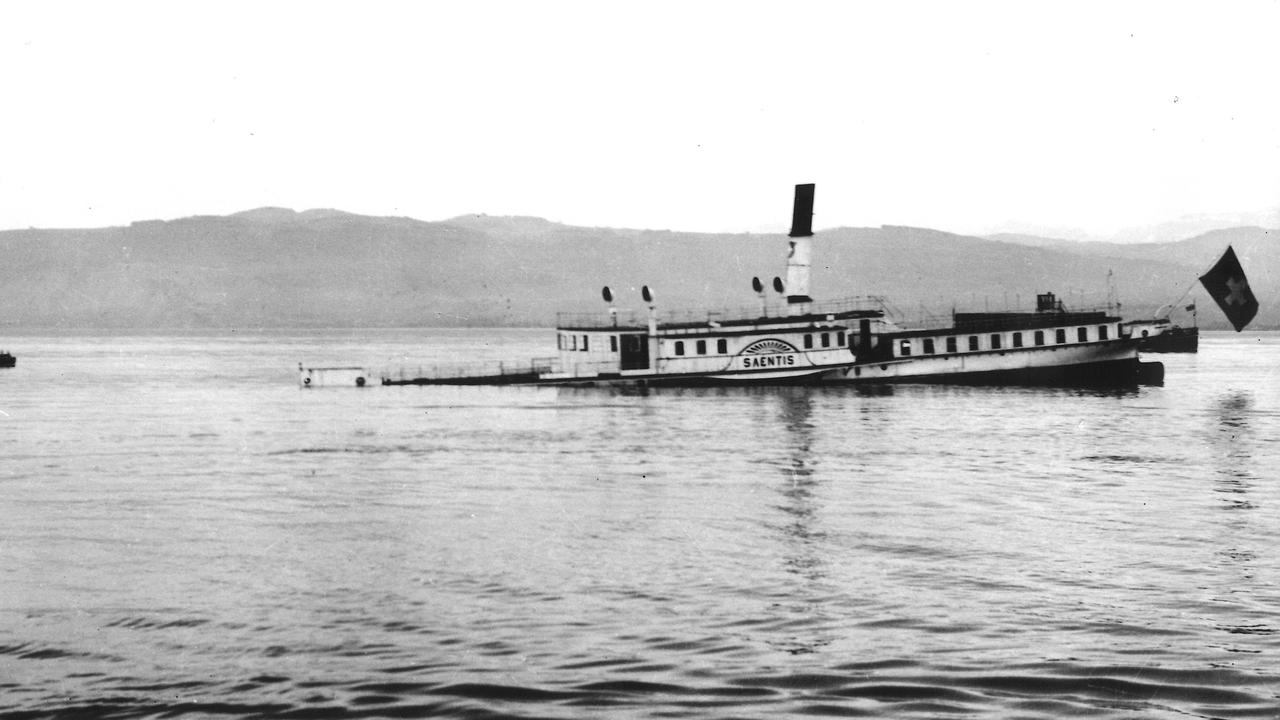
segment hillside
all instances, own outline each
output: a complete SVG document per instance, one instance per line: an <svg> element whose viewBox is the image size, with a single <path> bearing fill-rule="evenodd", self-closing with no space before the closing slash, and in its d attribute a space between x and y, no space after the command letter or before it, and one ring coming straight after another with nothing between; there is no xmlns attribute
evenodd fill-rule
<svg viewBox="0 0 1280 720"><path fill-rule="evenodd" d="M646 283L656 289L661 307L751 307L757 302L749 279L785 274L786 240L778 235L690 233L566 226L538 218L467 216L436 222L390 217L366 217L333 210L262 208L226 216L138 222L128 227L82 230L19 230L0 232L2 327L106 329L552 325L557 311L600 311L599 287L614 287L620 307L640 306L638 288ZM1226 327L1195 281L1230 242L1236 247L1263 306L1254 327L1280 326L1280 254L1274 229L1242 228L1212 232L1178 242L1130 245L1000 237L976 238L913 227L825 229L815 236L814 295L820 299L872 294L886 296L907 320L962 309L1029 308L1036 293L1053 290L1070 305L1100 305L1107 295L1109 270L1127 317L1146 316L1191 288L1205 327Z"/></svg>

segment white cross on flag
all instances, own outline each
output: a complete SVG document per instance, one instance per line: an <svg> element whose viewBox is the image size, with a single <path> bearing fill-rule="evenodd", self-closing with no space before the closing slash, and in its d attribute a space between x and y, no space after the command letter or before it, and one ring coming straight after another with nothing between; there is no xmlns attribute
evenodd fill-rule
<svg viewBox="0 0 1280 720"><path fill-rule="evenodd" d="M1241 331L1255 316L1259 308L1259 303L1250 288L1242 268L1230 245L1219 261L1206 273L1199 278L1209 295L1214 299L1237 331Z"/></svg>

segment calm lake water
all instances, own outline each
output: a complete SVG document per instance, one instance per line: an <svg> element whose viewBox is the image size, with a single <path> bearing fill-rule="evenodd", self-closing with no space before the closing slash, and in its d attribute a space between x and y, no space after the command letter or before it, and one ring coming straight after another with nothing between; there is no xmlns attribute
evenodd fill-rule
<svg viewBox="0 0 1280 720"><path fill-rule="evenodd" d="M657 718L794 716L1100 718L1277 717L1280 713L1280 335L1207 333L1198 355L1165 355L1166 385L1131 391L934 387L655 390L643 395L604 390L417 387L299 390L296 363L427 364L471 348L493 359L548 355L551 331L411 331L349 333L6 336L19 367L0 372L0 710L4 717L419 717Z"/></svg>

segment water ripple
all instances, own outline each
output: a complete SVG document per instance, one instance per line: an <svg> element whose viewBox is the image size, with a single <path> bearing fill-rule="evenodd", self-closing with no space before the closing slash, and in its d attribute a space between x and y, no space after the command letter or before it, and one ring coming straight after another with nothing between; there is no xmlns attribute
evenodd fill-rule
<svg viewBox="0 0 1280 720"><path fill-rule="evenodd" d="M1276 717L1275 656L1280 484L1268 482L1280 459L1280 388L1272 375L1280 336L1244 343L1207 333L1200 356L1167 358L1166 385L1122 394L1021 388L727 389L633 393L535 388L414 388L308 394L263 374L262 367L291 367L320 341L307 335L259 340L111 338L121 358L148 358L146 372L103 356L101 344L55 337L23 381L3 388L22 422L6 423L0 484L0 595L0 718L455 718L948 717ZM421 333L403 331L371 344L378 355L402 356L424 341Z"/></svg>

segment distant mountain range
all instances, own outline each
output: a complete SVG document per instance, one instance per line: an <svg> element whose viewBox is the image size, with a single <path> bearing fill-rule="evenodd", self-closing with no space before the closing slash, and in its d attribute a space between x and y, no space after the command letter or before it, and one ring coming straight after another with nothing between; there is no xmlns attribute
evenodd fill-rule
<svg viewBox="0 0 1280 720"><path fill-rule="evenodd" d="M785 275L786 239L781 235L692 233L569 226L531 217L465 216L437 222L355 215L339 211L263 208L230 215L138 222L126 227L78 230L17 230L0 232L0 327L113 329L473 326L552 326L558 311L605 312L599 288L611 285L621 307L641 307L638 288L646 284L656 289L660 308L759 307L750 278ZM916 227L824 229L815 236L813 294L820 300L857 295L883 295L905 322L958 310L1031 308L1035 293L1053 291L1070 306L1101 306L1113 286L1126 318L1148 317L1164 304L1197 302L1201 327L1228 327L1197 281L1229 244L1235 247L1262 305L1253 329L1280 328L1280 230L1249 226L1213 231L1175 242L1129 244L1073 241L1018 235L971 237ZM1175 321L1190 320L1179 309Z"/></svg>

